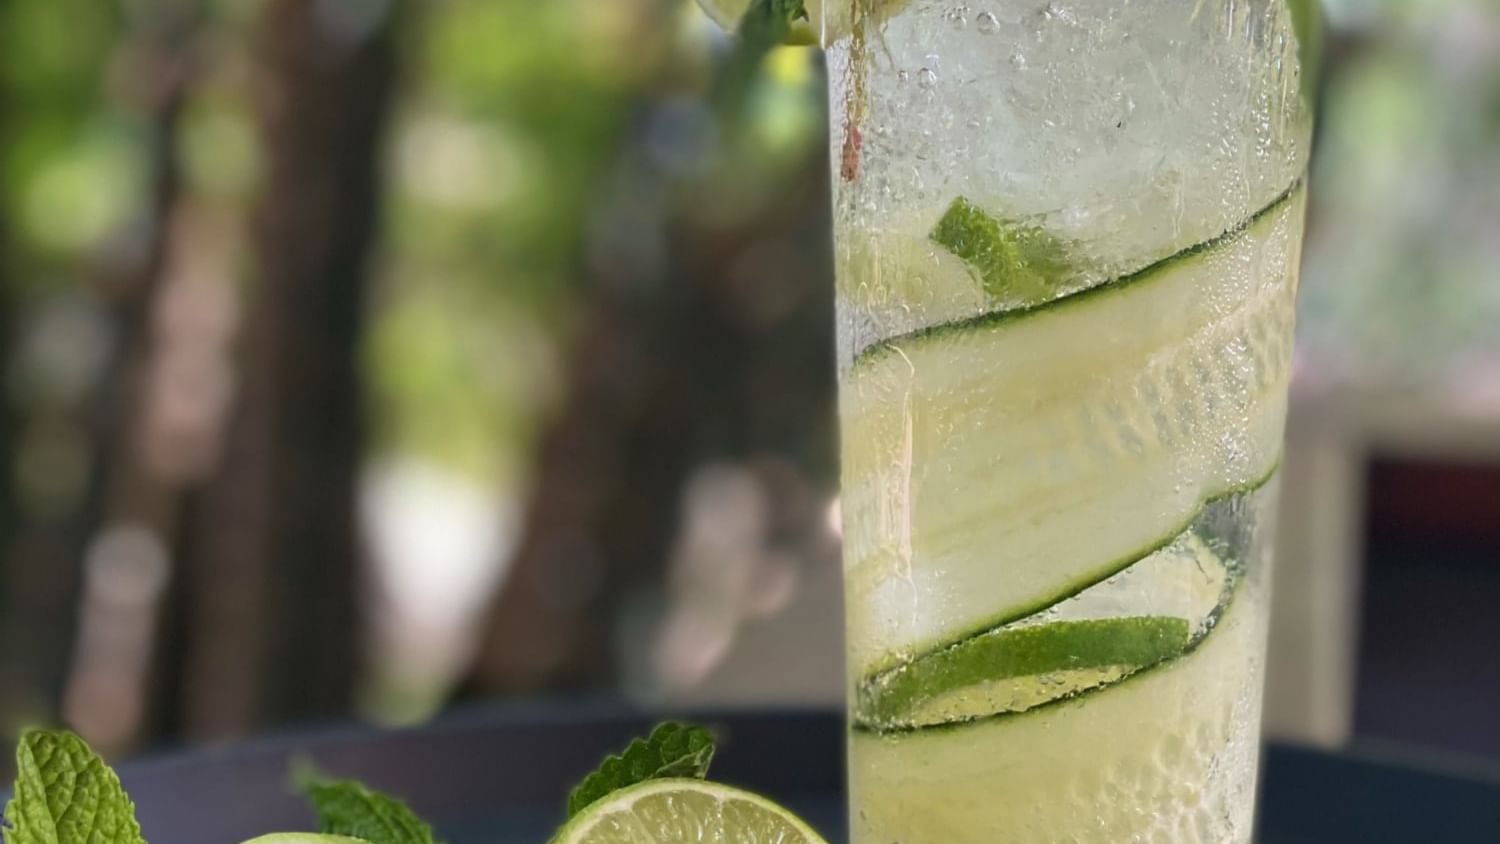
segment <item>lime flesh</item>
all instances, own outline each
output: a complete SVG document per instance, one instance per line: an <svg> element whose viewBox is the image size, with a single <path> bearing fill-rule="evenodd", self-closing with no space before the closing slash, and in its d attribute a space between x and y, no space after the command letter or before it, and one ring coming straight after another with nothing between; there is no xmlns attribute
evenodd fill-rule
<svg viewBox="0 0 1500 844"><path fill-rule="evenodd" d="M695 779L658 779L622 789L594 803L569 821L553 838L551 844L684 844L713 841L747 844L827 844L823 839L790 811L758 795L729 786Z"/></svg>

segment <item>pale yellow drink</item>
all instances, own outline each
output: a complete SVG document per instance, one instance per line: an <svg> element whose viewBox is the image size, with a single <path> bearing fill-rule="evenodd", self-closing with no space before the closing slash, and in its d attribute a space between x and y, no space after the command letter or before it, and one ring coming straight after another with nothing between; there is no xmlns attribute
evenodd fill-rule
<svg viewBox="0 0 1500 844"><path fill-rule="evenodd" d="M851 728L851 818L854 844L990 844L1024 842L1248 842L1256 774L1267 583L1267 538L1287 400L1309 125L1294 16L1280 0L1088 0L1070 3L912 1L865 12L856 2L848 16L857 23L830 47L838 280Z"/></svg>

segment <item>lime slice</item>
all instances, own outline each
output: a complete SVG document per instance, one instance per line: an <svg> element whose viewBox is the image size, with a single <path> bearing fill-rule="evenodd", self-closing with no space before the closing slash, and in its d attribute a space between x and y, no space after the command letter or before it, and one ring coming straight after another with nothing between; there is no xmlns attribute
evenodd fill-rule
<svg viewBox="0 0 1500 844"><path fill-rule="evenodd" d="M829 45L847 36L853 29L853 19L862 14L875 21L884 20L905 4L906 0L805 0L806 19L795 21L787 43L806 45L818 44ZM752 0L699 0L700 5L709 17L729 32L736 32Z"/></svg>
<svg viewBox="0 0 1500 844"><path fill-rule="evenodd" d="M859 687L861 724L879 729L916 727L970 720L1003 711L1020 711L1080 689L1097 687L1183 652L1190 638L1190 625L1184 618L1140 616L1058 622L990 631L868 679Z"/></svg>
<svg viewBox="0 0 1500 844"><path fill-rule="evenodd" d="M950 727L891 733L855 730L848 746L851 789L862 796L861 811L852 816L851 840L879 842L972 842L1002 818L1014 836L999 841L1063 841L1087 844L1157 841L1249 842L1250 799L1257 742L1265 604L1265 594L1254 577L1246 577L1214 630L1192 653L1163 663L1099 691L1023 713Z"/></svg>
<svg viewBox="0 0 1500 844"><path fill-rule="evenodd" d="M622 789L592 804L567 823L552 839L552 844L686 844L707 841L730 841L742 844L825 844L824 839L788 810L756 794L725 785L694 779L657 779Z"/></svg>
<svg viewBox="0 0 1500 844"><path fill-rule="evenodd" d="M1202 539L1191 530L1125 570L1031 616L1012 621L867 676L857 687L855 713L857 726L870 731L899 731L954 724L1031 709L1044 704L1097 690L1192 650L1214 627L1232 595L1238 574ZM1133 608L1131 615L1120 614L1123 607Z"/></svg>
<svg viewBox="0 0 1500 844"><path fill-rule="evenodd" d="M302 832L289 832L285 833L272 833L251 839L243 844L369 844L361 839L342 836Z"/></svg>
<svg viewBox="0 0 1500 844"><path fill-rule="evenodd" d="M976 272L985 291L1003 308L1023 308L1042 304L1068 292L1065 286L1075 274L1063 243L1039 226L1023 224L994 217L966 198L958 197L950 206L930 235L932 241L961 258Z"/></svg>

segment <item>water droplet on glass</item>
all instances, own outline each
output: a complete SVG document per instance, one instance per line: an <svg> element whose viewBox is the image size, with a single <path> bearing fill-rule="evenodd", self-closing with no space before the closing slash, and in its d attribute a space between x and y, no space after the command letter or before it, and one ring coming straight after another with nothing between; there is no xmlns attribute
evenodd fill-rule
<svg viewBox="0 0 1500 844"><path fill-rule="evenodd" d="M999 27L999 21L993 13L987 11L981 13L976 20L976 25L979 31L984 34L992 34L998 31Z"/></svg>
<svg viewBox="0 0 1500 844"><path fill-rule="evenodd" d="M902 83L907 83L910 79L910 73L905 70L900 70L898 73L898 81Z"/></svg>
<svg viewBox="0 0 1500 844"><path fill-rule="evenodd" d="M948 23L955 29L961 30L967 26L969 9L965 6L956 6L946 11L944 16Z"/></svg>
<svg viewBox="0 0 1500 844"><path fill-rule="evenodd" d="M924 67L919 71L918 78L918 82L919 86L926 90L931 90L936 86L937 80L937 74L929 68Z"/></svg>
<svg viewBox="0 0 1500 844"><path fill-rule="evenodd" d="M1010 62L1013 67L1018 70L1026 68L1028 63L1026 56L1021 52L1018 51L1013 53L1010 58Z"/></svg>

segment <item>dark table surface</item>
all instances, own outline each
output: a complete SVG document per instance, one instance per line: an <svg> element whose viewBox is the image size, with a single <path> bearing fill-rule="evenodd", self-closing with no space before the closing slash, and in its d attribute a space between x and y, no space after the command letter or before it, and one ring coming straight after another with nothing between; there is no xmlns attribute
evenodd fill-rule
<svg viewBox="0 0 1500 844"><path fill-rule="evenodd" d="M122 777L136 803L146 837L153 844L230 844L267 831L311 828L311 814L286 786L289 763L307 757L328 773L355 777L401 796L432 821L449 844L541 844L556 825L567 789L605 754L648 729L654 719L608 705L559 703L516 706L452 716L422 729L391 731L351 728L284 734L256 741L141 760L122 768ZM1500 767L1417 760L1392 750L1367 749L1338 754L1272 745L1265 758L1259 840L1265 844L1495 844L1500 841ZM722 740L713 777L765 793L796 809L834 841L844 838L842 725L834 712L686 713L690 718L712 725Z"/></svg>

